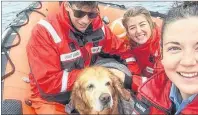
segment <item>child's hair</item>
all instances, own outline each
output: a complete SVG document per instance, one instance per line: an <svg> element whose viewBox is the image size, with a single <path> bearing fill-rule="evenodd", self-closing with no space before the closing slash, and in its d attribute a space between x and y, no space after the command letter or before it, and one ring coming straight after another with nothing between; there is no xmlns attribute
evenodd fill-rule
<svg viewBox="0 0 198 115"><path fill-rule="evenodd" d="M97 8L98 6L98 2L96 1L67 1L71 4L69 5L74 5L78 8L82 8L84 6L88 6L92 8Z"/></svg>
<svg viewBox="0 0 198 115"><path fill-rule="evenodd" d="M169 10L167 15L163 23L162 27L161 42L161 50L162 52L163 51L163 37L165 33L166 26L172 22L177 21L175 20L185 19L185 18L198 16L198 1L185 1L179 4L175 4L177 5ZM164 53L161 52L161 54L162 54ZM163 57L163 55L162 55L162 59Z"/></svg>
<svg viewBox="0 0 198 115"><path fill-rule="evenodd" d="M131 8L126 11L123 17L122 22L122 23L126 30L128 30L127 25L127 23L130 17L135 17L135 16L143 14L148 22L150 26L151 30L155 27L155 23L152 21L150 13L148 10L141 6L137 6L132 8Z"/></svg>

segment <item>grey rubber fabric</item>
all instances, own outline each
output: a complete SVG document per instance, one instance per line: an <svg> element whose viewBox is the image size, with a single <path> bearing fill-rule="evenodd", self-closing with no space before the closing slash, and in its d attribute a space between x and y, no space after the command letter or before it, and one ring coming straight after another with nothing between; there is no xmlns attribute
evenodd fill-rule
<svg viewBox="0 0 198 115"><path fill-rule="evenodd" d="M135 102L134 101L131 97L130 100L127 101L120 97L118 101L118 108L119 114L129 115L133 115L134 113L133 114L134 106Z"/></svg>
<svg viewBox="0 0 198 115"><path fill-rule="evenodd" d="M97 65L109 68L112 68L117 69L123 72L124 73L128 76L132 76L132 75L128 68L123 64L122 64L114 59L112 58L101 58L99 59L98 59L94 65Z"/></svg>
<svg viewBox="0 0 198 115"><path fill-rule="evenodd" d="M10 99L6 99L2 101L2 106L1 113L5 115L11 114L14 115L18 115L16 114L21 115L23 114L22 106L22 102L20 100Z"/></svg>

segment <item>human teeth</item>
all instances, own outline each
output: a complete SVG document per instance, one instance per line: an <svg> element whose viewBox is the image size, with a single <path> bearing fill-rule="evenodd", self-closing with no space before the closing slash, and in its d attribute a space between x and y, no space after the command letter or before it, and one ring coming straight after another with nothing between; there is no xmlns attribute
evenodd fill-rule
<svg viewBox="0 0 198 115"><path fill-rule="evenodd" d="M198 75L198 73L181 73L179 74L185 77L193 77Z"/></svg>
<svg viewBox="0 0 198 115"><path fill-rule="evenodd" d="M140 35L136 37L139 38L139 39L145 36L144 35L144 34Z"/></svg>

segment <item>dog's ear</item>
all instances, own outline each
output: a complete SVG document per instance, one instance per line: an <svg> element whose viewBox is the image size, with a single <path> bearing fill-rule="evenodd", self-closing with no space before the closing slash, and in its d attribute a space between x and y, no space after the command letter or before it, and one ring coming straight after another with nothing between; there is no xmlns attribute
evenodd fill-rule
<svg viewBox="0 0 198 115"><path fill-rule="evenodd" d="M81 85L77 82L76 82L73 88L71 96L71 101L75 108L80 114L84 114L89 112L89 110L90 110L88 105L86 104L88 104L86 99L85 92L84 90L83 92L82 86L79 86Z"/></svg>
<svg viewBox="0 0 198 115"><path fill-rule="evenodd" d="M125 89L123 83L120 79L121 78L119 78L115 75L113 73L111 77L110 77L113 83L113 86L116 91L120 97L121 96L124 100L128 100L132 97L131 96L130 92Z"/></svg>

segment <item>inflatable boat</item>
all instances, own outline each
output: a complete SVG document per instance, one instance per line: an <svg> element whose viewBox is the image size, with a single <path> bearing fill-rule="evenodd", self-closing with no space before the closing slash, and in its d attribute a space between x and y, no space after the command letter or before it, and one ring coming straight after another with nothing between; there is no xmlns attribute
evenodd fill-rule
<svg viewBox="0 0 198 115"><path fill-rule="evenodd" d="M25 103L25 99L30 96L30 87L29 83L28 74L30 70L26 53L26 46L30 37L32 29L37 22L48 15L52 14L57 12L61 3L62 2L34 2L26 8L17 14L15 19L9 25L2 35L1 52L1 72L2 94L2 114L35 114L34 110ZM125 6L121 5L118 5L110 3L99 2L99 6L100 12L104 22L110 27L114 34L116 34L119 39L126 39L126 33L123 26L122 27L121 18L126 10ZM154 21L161 27L162 20L165 15L157 12L151 12Z"/></svg>

